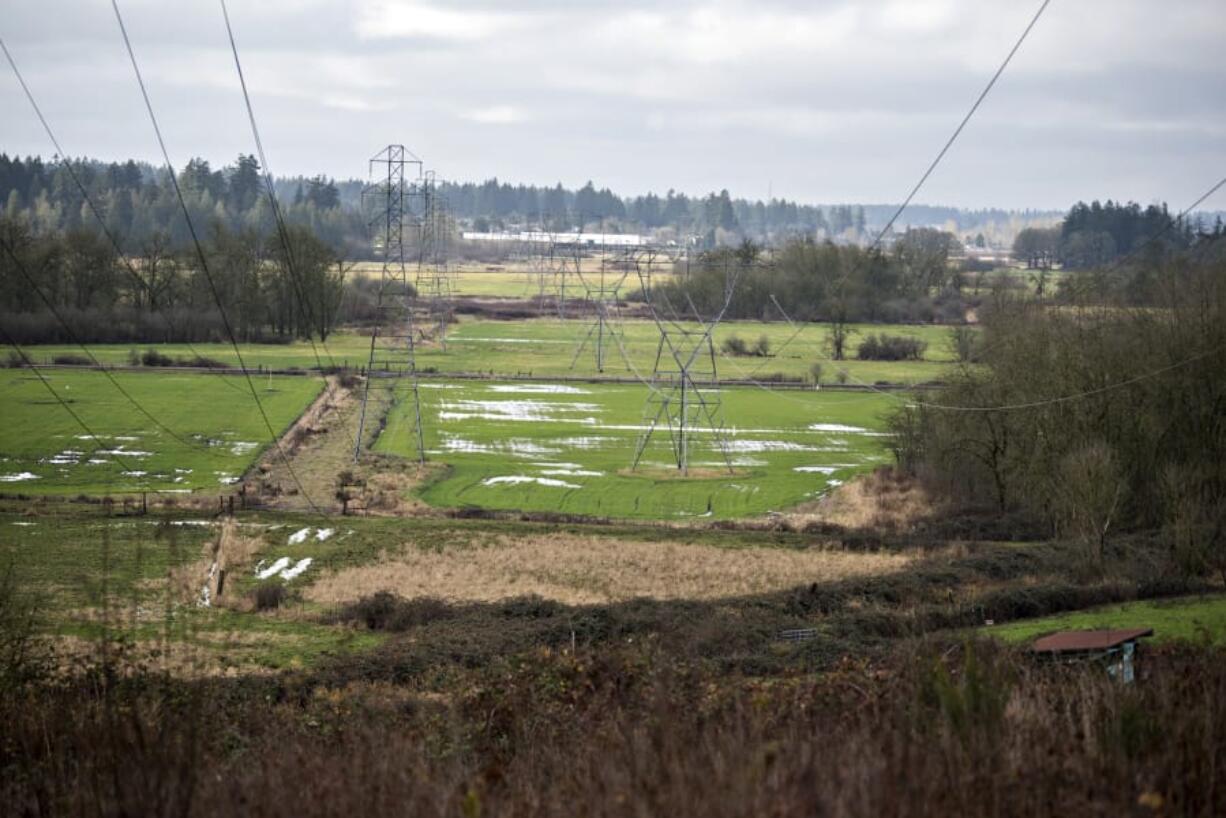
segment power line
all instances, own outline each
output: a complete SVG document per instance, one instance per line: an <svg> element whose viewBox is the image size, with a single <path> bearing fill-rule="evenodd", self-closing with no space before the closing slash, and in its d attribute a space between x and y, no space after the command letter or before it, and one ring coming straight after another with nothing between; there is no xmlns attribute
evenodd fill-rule
<svg viewBox="0 0 1226 818"><path fill-rule="evenodd" d="M1190 205L1180 212L1174 219L1169 221L1164 227L1140 245L1108 266L1103 272L1110 272L1125 265L1161 239L1172 230L1176 228L1183 219L1226 184L1226 176L1213 185Z"/></svg>
<svg viewBox="0 0 1226 818"><path fill-rule="evenodd" d="M916 406L944 411L971 412L999 412L1035 408L1083 399L1132 385L1183 367L1201 360L1222 351L1226 351L1226 344L1222 344L1208 350L1175 363L1116 383L1079 393L1023 403L1011 404L987 407L975 406L968 407L911 401Z"/></svg>
<svg viewBox="0 0 1226 818"><path fill-rule="evenodd" d="M94 442L96 447L93 453L103 450L104 445L99 437L71 407L69 403L52 387L47 379L13 338L1 325L0 332L3 336L6 343L13 348L28 368L32 370L46 389L50 392L57 402L73 419ZM108 451L126 471L135 473L141 470L131 468L116 449Z"/></svg>
<svg viewBox="0 0 1226 818"><path fill-rule="evenodd" d="M215 281L208 267L207 259L191 218L153 108L120 11L117 0L111 2L122 36L132 66L163 157L169 170L171 180L202 268L215 302L221 315L222 321L252 396L274 445L299 491L314 511L322 511L310 497L281 446L279 438L270 421L242 357L241 351Z"/></svg>
<svg viewBox="0 0 1226 818"><path fill-rule="evenodd" d="M1215 183L1157 232L1127 254L1108 265L1103 271L1108 273L1118 269L1133 260L1175 228L1186 217L1226 184L1226 176ZM775 297L771 295L771 300L784 319L795 330L776 351L781 351L807 329L808 324L798 324L791 319ZM764 362L749 372L750 377L758 372L766 362ZM873 385L858 381L860 385L873 389ZM834 363L833 359L823 358L827 362ZM892 397L898 397L890 393L881 392ZM928 404L933 407L938 407L938 404ZM986 412L991 407L983 407Z"/></svg>
<svg viewBox="0 0 1226 818"><path fill-rule="evenodd" d="M879 233L870 247L870 251L878 246L883 238L935 170L995 85L1052 0L1044 0L999 67L940 151L908 194L900 206Z"/></svg>
<svg viewBox="0 0 1226 818"><path fill-rule="evenodd" d="M995 85L1047 8L1052 0L1044 0L1041 4L998 68L946 142L896 210L867 249L864 257L868 257L879 248L882 240L911 202L946 155ZM780 346L780 351L788 346L806 327L802 325ZM755 375L761 365L750 372ZM843 281L851 276L850 270Z"/></svg>
<svg viewBox="0 0 1226 818"><path fill-rule="evenodd" d="M1138 383L1196 362L1226 349L1226 343L1177 362L1116 383L1073 394L1027 402L992 406L960 406L934 403L899 397L895 394L857 380L859 384L875 392L897 400L905 401L909 405L945 411L970 412L999 412L1035 408L1083 399L1101 394ZM776 306L787 321L793 323L776 300Z"/></svg>
<svg viewBox="0 0 1226 818"><path fill-rule="evenodd" d="M61 164L80 193L86 205L97 222L102 233L115 251L118 258L131 277L147 294L152 306L153 300L152 287L136 270L121 247L118 239L107 225L106 220L83 182L72 167L72 163L66 155L11 54L0 37L0 47L27 99L56 151L56 156L61 160ZM205 357L187 340L186 345L193 355L201 359ZM222 381L232 388L240 389L223 376ZM170 329L170 319L163 314L163 320Z"/></svg>
<svg viewBox="0 0 1226 818"><path fill-rule="evenodd" d="M277 197L270 168L259 131L237 47L225 0L220 0L227 33L235 64L253 137L260 160L263 178L276 225L278 235L286 255L286 262L303 317L308 321L307 339L317 362L325 388L328 384L323 364L311 333L315 328L315 315L297 271L288 232ZM322 336L324 330L320 327L321 341L332 368L336 368L335 359ZM353 444L354 439L347 422L341 424Z"/></svg>
<svg viewBox="0 0 1226 818"><path fill-rule="evenodd" d="M640 265L636 264L644 296L660 335L651 385L643 418L651 417L637 443L632 468L636 469L662 417L667 427L679 470L684 474L688 473L688 430L690 413L698 420L705 418L716 439L730 472L733 466L723 434L723 422L716 417L720 414L719 400L707 401L692 376L692 368L705 349L710 356L713 381L715 377L715 356L711 335L725 315L732 301L741 270L739 265L730 277L726 276L723 304L708 324L694 310L703 332L688 350L674 343L655 306L652 291L650 266L645 276ZM666 349L677 369L662 370L660 363ZM687 344L699 333L680 328L679 333ZM656 388L656 383L668 383L668 393ZM674 402L679 403L679 412L674 407Z"/></svg>
<svg viewBox="0 0 1226 818"><path fill-rule="evenodd" d="M418 179L422 179L420 160L405 161L405 154L413 155L401 145L391 143L368 161L368 172L373 178L376 165L385 168L379 182L372 181L363 191L363 200L374 196L380 204L382 231L374 240L380 251L382 262L377 307L378 322L371 334L370 348L357 434L354 446L354 460L359 460L372 382L379 362L390 372L395 368L397 379L407 374L412 394L419 463L425 463L426 455L416 360L416 344L412 298L415 291L408 284L404 248L404 225L406 214L406 201L412 195L425 193L420 186L406 187L405 164L418 165ZM394 404L395 388L394 382L388 388Z"/></svg>
<svg viewBox="0 0 1226 818"><path fill-rule="evenodd" d="M190 441L180 436L157 418L129 393L98 360L72 329L68 322L63 318L51 300L37 283L8 242L0 236L0 243L28 285L38 296L47 308L62 326L75 344L79 346L110 382L140 413L182 445L190 447L208 448L197 442Z"/></svg>

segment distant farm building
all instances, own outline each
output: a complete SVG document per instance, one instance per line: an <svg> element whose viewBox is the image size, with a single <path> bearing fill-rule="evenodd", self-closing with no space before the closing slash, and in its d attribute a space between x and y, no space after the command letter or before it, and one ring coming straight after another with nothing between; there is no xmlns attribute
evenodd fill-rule
<svg viewBox="0 0 1226 818"><path fill-rule="evenodd" d="M461 234L464 241L542 244L558 246L576 246L593 248L608 247L635 247L644 246L649 243L647 239L639 234L530 231L506 232L478 232L466 231Z"/></svg>

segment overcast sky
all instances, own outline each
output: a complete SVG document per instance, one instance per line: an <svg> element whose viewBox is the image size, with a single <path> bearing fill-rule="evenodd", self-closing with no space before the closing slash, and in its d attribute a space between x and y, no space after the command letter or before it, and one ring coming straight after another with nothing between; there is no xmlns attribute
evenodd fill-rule
<svg viewBox="0 0 1226 818"><path fill-rule="evenodd" d="M737 197L783 196L810 202L898 202L947 138L1038 7L1038 0L975 0L668 2L566 0L409 2L397 0L230 0L230 12L273 172L365 176L366 158L391 141L403 143L446 178L579 185L588 179L626 195L673 187L694 194L727 187ZM1063 208L1078 198L1109 197L1186 206L1226 172L1226 8L1224 0L1054 0L1021 51L917 201L965 206ZM154 160L158 152L107 0L1 0L0 31L69 154ZM123 11L175 164L197 154L221 165L253 147L217 0L123 0ZM0 152L52 154L9 70L0 71ZM1226 209L1226 190L1204 206Z"/></svg>

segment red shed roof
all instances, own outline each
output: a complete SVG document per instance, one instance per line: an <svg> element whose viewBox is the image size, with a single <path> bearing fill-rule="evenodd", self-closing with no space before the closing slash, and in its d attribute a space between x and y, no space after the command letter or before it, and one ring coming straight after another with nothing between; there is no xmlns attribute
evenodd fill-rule
<svg viewBox="0 0 1226 818"><path fill-rule="evenodd" d="M1141 638L1153 635L1153 628L1134 628L1129 629L1071 631L1060 632L1043 637L1034 642L1032 649L1037 652L1048 652L1057 653L1107 650Z"/></svg>

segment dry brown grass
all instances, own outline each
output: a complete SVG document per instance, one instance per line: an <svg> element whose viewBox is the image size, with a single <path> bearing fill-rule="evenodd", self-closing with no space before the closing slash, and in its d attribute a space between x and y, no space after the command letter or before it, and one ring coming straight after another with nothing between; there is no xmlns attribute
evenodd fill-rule
<svg viewBox="0 0 1226 818"><path fill-rule="evenodd" d="M339 510L339 505L334 496L336 476L352 464L353 443L358 424L359 403L352 391L341 386L337 377L329 377L325 388L279 441L279 450L292 462L294 475L290 474L282 457L270 456L247 476L249 490L255 491L267 505L294 510L308 510L311 504L297 491L298 481L319 507L328 510Z"/></svg>
<svg viewBox="0 0 1226 818"><path fill-rule="evenodd" d="M344 569L321 577L305 592L309 600L329 604L349 602L385 590L408 598L428 596L455 601L493 601L530 594L569 604L604 603L642 597L661 599L707 599L762 593L807 583L899 571L909 564L911 557L892 554L865 554L816 549L752 548L733 549L683 543L630 541L556 534L532 539L497 538L485 545L424 550L411 546L396 554L387 554L377 563Z"/></svg>
<svg viewBox="0 0 1226 818"><path fill-rule="evenodd" d="M443 466L435 464L420 465L412 460L372 453L368 448L376 438L382 419L391 408L390 393L385 387L372 390L370 411L363 435L365 453L358 464L353 461L354 443L358 430L361 407L360 392L344 388L336 378L328 378L328 386L282 439L282 450L286 452L295 473L291 476L282 458L271 457L259 466L249 482L265 504L277 508L299 511L313 510L306 497L298 489L299 482L316 506L327 511L341 511L341 505L336 495L338 477L343 473L353 474L363 488L353 496L349 507L351 512L398 516L410 516L428 510L427 506L411 496L411 490L434 475Z"/></svg>
<svg viewBox="0 0 1226 818"><path fill-rule="evenodd" d="M227 596L224 578L236 576L240 568L249 564L263 543L259 537L247 537L241 534L234 519L228 519L223 522L216 538L204 543L201 558L190 563L173 568L169 575L169 582L174 597L184 602L193 603L201 599L203 589L207 587L210 601L215 604L232 598L233 594Z"/></svg>
<svg viewBox="0 0 1226 818"><path fill-rule="evenodd" d="M390 457L368 457L356 471L365 477L365 486L355 505L365 513L381 515L404 516L429 511L429 506L411 495L411 491L420 484L427 482L447 467L437 463L420 464L413 461Z"/></svg>
<svg viewBox="0 0 1226 818"><path fill-rule="evenodd" d="M792 523L800 525L810 522L830 523L851 529L870 529L893 532L906 531L919 522L940 512L939 505L915 478L903 475L890 468L882 468L847 483L816 502L801 507L787 516Z"/></svg>
<svg viewBox="0 0 1226 818"><path fill-rule="evenodd" d="M123 648L123 660L132 666L160 670L180 679L199 679L203 678L269 676L278 671L259 661L272 645L291 645L301 641L291 636L263 631L258 633L224 632L205 632L194 634L191 641L175 639L146 642L136 641ZM55 637L55 656L61 670L70 671L106 661L100 640L60 634Z"/></svg>

